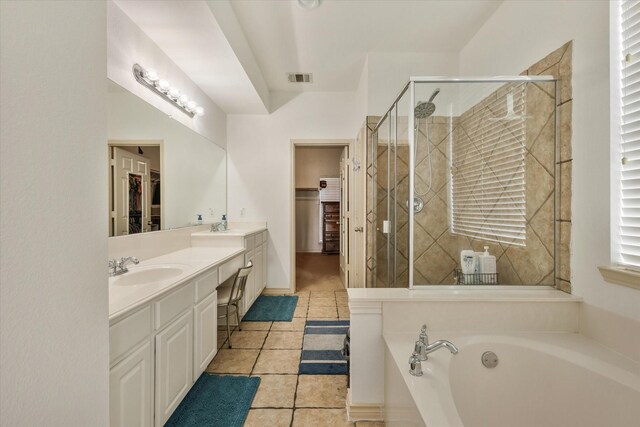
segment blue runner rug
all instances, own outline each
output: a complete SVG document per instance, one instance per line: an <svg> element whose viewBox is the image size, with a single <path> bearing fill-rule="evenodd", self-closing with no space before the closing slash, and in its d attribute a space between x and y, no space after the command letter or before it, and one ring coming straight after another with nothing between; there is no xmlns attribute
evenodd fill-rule
<svg viewBox="0 0 640 427"><path fill-rule="evenodd" d="M338 320L314 321L308 320L306 323L303 342L303 348L299 370L299 374L314 375L326 375L347 374L347 363L342 353L345 337L350 324L349 320Z"/></svg>
<svg viewBox="0 0 640 427"><path fill-rule="evenodd" d="M260 295L242 319L244 321L252 321L256 322L265 321L292 321L295 309L297 304L298 296L268 296Z"/></svg>
<svg viewBox="0 0 640 427"><path fill-rule="evenodd" d="M177 427L242 427L245 421L260 382L260 377L225 376L211 375L204 372L196 382L164 426Z"/></svg>

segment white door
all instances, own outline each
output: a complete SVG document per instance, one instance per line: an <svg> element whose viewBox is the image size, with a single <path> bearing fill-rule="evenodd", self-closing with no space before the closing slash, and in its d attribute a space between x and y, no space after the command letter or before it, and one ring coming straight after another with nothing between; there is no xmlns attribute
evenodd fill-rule
<svg viewBox="0 0 640 427"><path fill-rule="evenodd" d="M126 358L110 370L110 426L115 427L140 426L153 426L153 405L152 396L153 392L152 373L152 357L151 342L146 342Z"/></svg>
<svg viewBox="0 0 640 427"><path fill-rule="evenodd" d="M151 200L150 187L150 161L146 158L117 147L112 147L112 175L113 179L112 188L114 193L112 198L113 204L112 209L113 233L116 236L150 231L150 204Z"/></svg>
<svg viewBox="0 0 640 427"><path fill-rule="evenodd" d="M341 187L340 200L340 265L342 276L342 280L345 287L351 287L350 282L351 278L350 239L349 231L351 222L350 205L351 200L349 192L350 190L349 151L349 147L344 147L341 157L340 164L340 183Z"/></svg>
<svg viewBox="0 0 640 427"><path fill-rule="evenodd" d="M196 380L205 369L216 354L217 346L217 292L214 292L194 307L194 372L193 379Z"/></svg>
<svg viewBox="0 0 640 427"><path fill-rule="evenodd" d="M187 393L193 383L193 348L192 344L193 334L193 317L191 309L156 336L156 349L155 422L156 427L163 426Z"/></svg>

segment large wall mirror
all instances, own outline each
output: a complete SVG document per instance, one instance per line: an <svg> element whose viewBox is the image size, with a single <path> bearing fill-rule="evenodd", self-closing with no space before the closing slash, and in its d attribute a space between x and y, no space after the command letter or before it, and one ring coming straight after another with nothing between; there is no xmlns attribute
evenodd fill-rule
<svg viewBox="0 0 640 427"><path fill-rule="evenodd" d="M173 119L112 81L108 81L108 131L109 171L109 236L117 236L189 226L218 219L226 210L226 153L224 149ZM175 114L184 114L176 109Z"/></svg>

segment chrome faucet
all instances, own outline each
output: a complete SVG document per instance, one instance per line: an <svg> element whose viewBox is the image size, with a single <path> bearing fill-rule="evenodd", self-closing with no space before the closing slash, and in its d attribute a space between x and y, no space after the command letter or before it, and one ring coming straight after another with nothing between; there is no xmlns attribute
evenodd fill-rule
<svg viewBox="0 0 640 427"><path fill-rule="evenodd" d="M226 231L227 228L224 222L222 221L220 222L218 222L211 224L211 227L210 232L215 232Z"/></svg>
<svg viewBox="0 0 640 427"><path fill-rule="evenodd" d="M413 353L409 360L410 370L410 374L414 376L422 376L423 374L421 366L421 360L419 355L415 352L413 352Z"/></svg>
<svg viewBox="0 0 640 427"><path fill-rule="evenodd" d="M114 259L109 261L109 276L111 277L120 275L128 272L127 265L131 263L138 264L139 262L138 258L134 257L124 257L119 260Z"/></svg>
<svg viewBox="0 0 640 427"><path fill-rule="evenodd" d="M428 338L426 331L426 325L423 325L418 340L415 344L414 354L418 354L417 355L421 361L428 360L428 354L439 349L439 348L444 347L448 349L452 354L458 354L458 348L454 344L447 340L439 340L434 342L430 344Z"/></svg>

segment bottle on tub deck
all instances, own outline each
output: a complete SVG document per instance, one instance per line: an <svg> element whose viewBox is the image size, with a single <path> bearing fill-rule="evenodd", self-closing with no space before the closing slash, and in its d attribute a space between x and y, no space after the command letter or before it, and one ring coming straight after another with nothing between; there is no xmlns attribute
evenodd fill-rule
<svg viewBox="0 0 640 427"><path fill-rule="evenodd" d="M484 252L478 258L479 273L482 273L483 283L488 284L496 284L496 279L495 275L497 272L496 257L489 254L489 246L484 246Z"/></svg>
<svg viewBox="0 0 640 427"><path fill-rule="evenodd" d="M222 217L221 224L221 228L222 230L226 230L228 229L228 225L227 221L226 214L223 214Z"/></svg>
<svg viewBox="0 0 640 427"><path fill-rule="evenodd" d="M474 276L471 276L477 272L478 257L476 253L472 250L462 250L461 253L461 269L464 276L464 284L474 284L473 281Z"/></svg>

